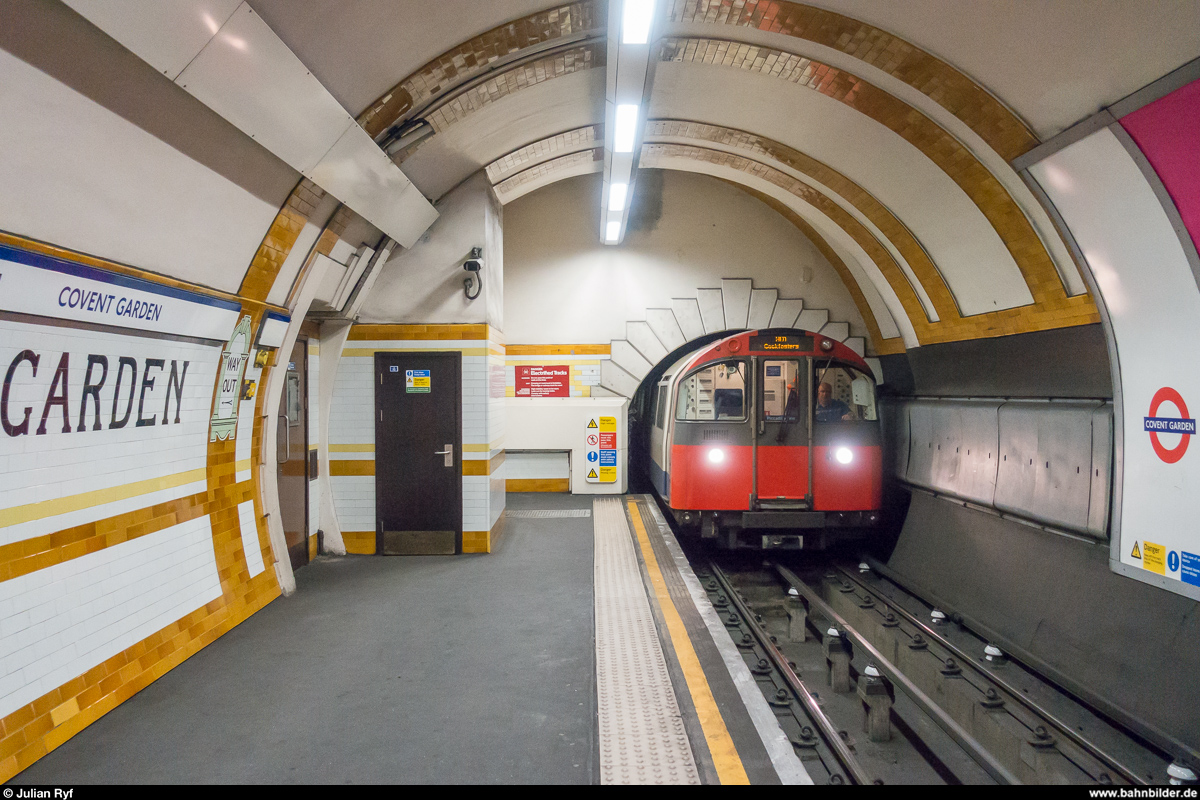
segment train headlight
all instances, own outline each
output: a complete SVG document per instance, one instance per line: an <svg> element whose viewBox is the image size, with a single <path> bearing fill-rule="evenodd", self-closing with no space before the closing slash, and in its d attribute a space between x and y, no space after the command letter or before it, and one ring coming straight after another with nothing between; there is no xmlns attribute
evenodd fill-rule
<svg viewBox="0 0 1200 800"><path fill-rule="evenodd" d="M840 447L835 450L834 457L841 464L845 465L851 463L853 459L853 453L851 449L847 447Z"/></svg>
<svg viewBox="0 0 1200 800"><path fill-rule="evenodd" d="M715 464L723 462L725 455L722 449L714 448L709 450L708 455L708 459L710 462Z"/></svg>

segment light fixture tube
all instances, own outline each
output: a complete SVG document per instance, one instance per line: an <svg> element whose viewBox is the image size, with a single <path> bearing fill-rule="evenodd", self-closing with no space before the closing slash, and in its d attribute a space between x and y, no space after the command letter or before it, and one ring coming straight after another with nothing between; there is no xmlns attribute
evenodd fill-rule
<svg viewBox="0 0 1200 800"><path fill-rule="evenodd" d="M639 108L637 104L623 104L617 106L615 117L614 152L621 153L632 153L636 134Z"/></svg>
<svg viewBox="0 0 1200 800"><path fill-rule="evenodd" d="M622 27L622 44L647 44L652 21L655 4L654 0L624 0Z"/></svg>
<svg viewBox="0 0 1200 800"><path fill-rule="evenodd" d="M607 242L615 242L619 237L621 224L619 220L612 221L609 221L606 226L606 233L605 237Z"/></svg>
<svg viewBox="0 0 1200 800"><path fill-rule="evenodd" d="M610 186L609 203L609 211L623 211L627 200L628 186L626 183L615 183Z"/></svg>

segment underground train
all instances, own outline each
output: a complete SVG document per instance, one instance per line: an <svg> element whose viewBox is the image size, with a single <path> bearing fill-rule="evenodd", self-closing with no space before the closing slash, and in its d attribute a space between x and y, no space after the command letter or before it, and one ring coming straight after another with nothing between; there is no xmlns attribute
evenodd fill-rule
<svg viewBox="0 0 1200 800"><path fill-rule="evenodd" d="M881 519L882 485L881 439L872 369L855 351L832 339L799 329L762 329L732 335L694 349L668 367L644 399L650 479L661 502L682 529L729 549L822 549L838 542L862 538Z"/></svg>

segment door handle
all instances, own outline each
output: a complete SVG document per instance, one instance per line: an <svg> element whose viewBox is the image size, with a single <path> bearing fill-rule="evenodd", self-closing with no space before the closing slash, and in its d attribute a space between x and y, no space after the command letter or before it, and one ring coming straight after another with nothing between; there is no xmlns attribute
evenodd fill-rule
<svg viewBox="0 0 1200 800"><path fill-rule="evenodd" d="M453 445L451 444L444 445L445 449L441 451L435 451L434 455L444 455L444 466L448 467L452 467L454 462L453 459Z"/></svg>

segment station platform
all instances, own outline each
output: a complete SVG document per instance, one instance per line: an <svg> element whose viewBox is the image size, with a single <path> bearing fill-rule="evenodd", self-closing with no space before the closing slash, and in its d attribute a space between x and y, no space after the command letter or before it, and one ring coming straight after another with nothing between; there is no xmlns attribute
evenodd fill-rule
<svg viewBox="0 0 1200 800"><path fill-rule="evenodd" d="M297 574L298 592L273 603L17 776L16 784L131 783L344 783L791 784L811 782L655 505L646 497L590 498L548 494L509 494L505 535L491 556L320 558Z"/></svg>

